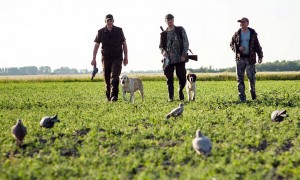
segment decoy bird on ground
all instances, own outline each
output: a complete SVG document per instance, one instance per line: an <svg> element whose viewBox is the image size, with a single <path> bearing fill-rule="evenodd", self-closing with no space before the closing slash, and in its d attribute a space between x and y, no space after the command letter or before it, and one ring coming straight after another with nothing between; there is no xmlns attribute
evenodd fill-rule
<svg viewBox="0 0 300 180"><path fill-rule="evenodd" d="M61 121L58 119L57 120L57 115L53 115L55 116L46 116L41 119L40 124L41 127L49 128L53 128L54 124L54 123L59 122Z"/></svg>
<svg viewBox="0 0 300 180"><path fill-rule="evenodd" d="M18 119L16 124L13 126L11 132L12 130L12 133L16 140L18 146L19 144L19 147L22 143L27 133L27 129L26 128L23 124L21 119Z"/></svg>
<svg viewBox="0 0 300 180"><path fill-rule="evenodd" d="M271 116L271 120L275 122L279 122L283 121L285 117L288 117L288 115L286 111L287 110L276 110L272 112Z"/></svg>
<svg viewBox="0 0 300 180"><path fill-rule="evenodd" d="M201 130L197 130L196 133L196 139L195 137L192 143L194 149L198 154L202 154L206 155L210 154L210 153L212 149L212 144L209 138L203 135L200 131Z"/></svg>
<svg viewBox="0 0 300 180"><path fill-rule="evenodd" d="M180 103L178 107L173 109L168 115L167 114L165 118L168 119L171 117L175 117L175 118L179 116L183 113L184 107L183 109L184 105L183 103Z"/></svg>

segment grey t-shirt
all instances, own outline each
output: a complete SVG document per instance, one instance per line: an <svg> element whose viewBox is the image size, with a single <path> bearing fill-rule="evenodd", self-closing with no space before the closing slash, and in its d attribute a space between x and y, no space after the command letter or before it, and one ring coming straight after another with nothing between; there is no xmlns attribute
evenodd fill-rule
<svg viewBox="0 0 300 180"><path fill-rule="evenodd" d="M242 53L244 55L248 55L249 53L249 47L250 35L250 31L249 29L245 32L241 31L241 41L240 45L244 47L244 49Z"/></svg>

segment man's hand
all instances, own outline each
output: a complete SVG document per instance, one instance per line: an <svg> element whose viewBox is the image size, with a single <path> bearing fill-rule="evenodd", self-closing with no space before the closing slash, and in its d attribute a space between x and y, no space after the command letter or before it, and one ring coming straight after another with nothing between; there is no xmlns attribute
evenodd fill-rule
<svg viewBox="0 0 300 180"><path fill-rule="evenodd" d="M96 59L94 59L91 61L91 65L96 66L97 64Z"/></svg>
<svg viewBox="0 0 300 180"><path fill-rule="evenodd" d="M244 48L243 46L240 46L239 49L240 52L243 52Z"/></svg>
<svg viewBox="0 0 300 180"><path fill-rule="evenodd" d="M167 56L167 52L163 50L162 54L164 58L165 57Z"/></svg>
<svg viewBox="0 0 300 180"><path fill-rule="evenodd" d="M186 58L186 56L181 56L181 61L180 59L181 62L185 62Z"/></svg>
<svg viewBox="0 0 300 180"><path fill-rule="evenodd" d="M123 65L126 66L128 63L128 58L126 56L123 61Z"/></svg>
<svg viewBox="0 0 300 180"><path fill-rule="evenodd" d="M263 63L262 62L262 58L259 58L258 61L259 64Z"/></svg>

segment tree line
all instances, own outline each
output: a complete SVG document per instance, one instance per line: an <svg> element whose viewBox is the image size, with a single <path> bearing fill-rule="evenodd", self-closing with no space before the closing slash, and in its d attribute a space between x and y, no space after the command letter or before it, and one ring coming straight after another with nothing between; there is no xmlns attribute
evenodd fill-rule
<svg viewBox="0 0 300 180"><path fill-rule="evenodd" d="M90 70L86 69L82 69L78 70L74 68L65 67L61 67L52 71L51 67L47 66L35 67L37 66L26 66L24 67L20 67L0 68L0 75L37 75L66 74L88 74L92 73L92 69ZM278 60L274 62L268 62L260 64L257 64L256 67L257 71L261 72L265 72L288 71L300 71L300 60L288 61L284 60L282 61L278 61ZM196 69L188 69L193 72L198 73L207 73L228 72L235 72L235 67L217 69L212 67L213 66L205 67L201 66L200 68ZM130 73L160 73L163 71L161 70L137 71L135 71L131 70Z"/></svg>
<svg viewBox="0 0 300 180"><path fill-rule="evenodd" d="M51 70L51 67L47 66L35 67L37 66L27 66L23 67L20 67L0 68L0 75L44 75L59 74L63 75L64 74L87 74L91 73L91 70L84 69L78 70L74 68L65 67L61 67L57 69Z"/></svg>
<svg viewBox="0 0 300 180"><path fill-rule="evenodd" d="M300 71L300 60L288 61L284 60L282 61L278 61L278 60L274 62L268 62L260 64L256 64L256 70L260 72L270 72L289 71ZM206 67L201 66L199 69L192 69L191 68L192 72L199 73L208 73L227 72L234 72L236 71L236 67L225 68L217 69L212 68L212 66Z"/></svg>

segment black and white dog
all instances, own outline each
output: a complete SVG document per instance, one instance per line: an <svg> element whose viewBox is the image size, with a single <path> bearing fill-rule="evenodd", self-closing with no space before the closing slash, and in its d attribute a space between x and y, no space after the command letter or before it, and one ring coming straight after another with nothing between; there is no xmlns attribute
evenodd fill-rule
<svg viewBox="0 0 300 180"><path fill-rule="evenodd" d="M187 71L187 76L186 74L187 81L186 86L186 90L188 98L188 101L195 101L196 91L196 81L197 77L196 74L192 73L189 71Z"/></svg>

